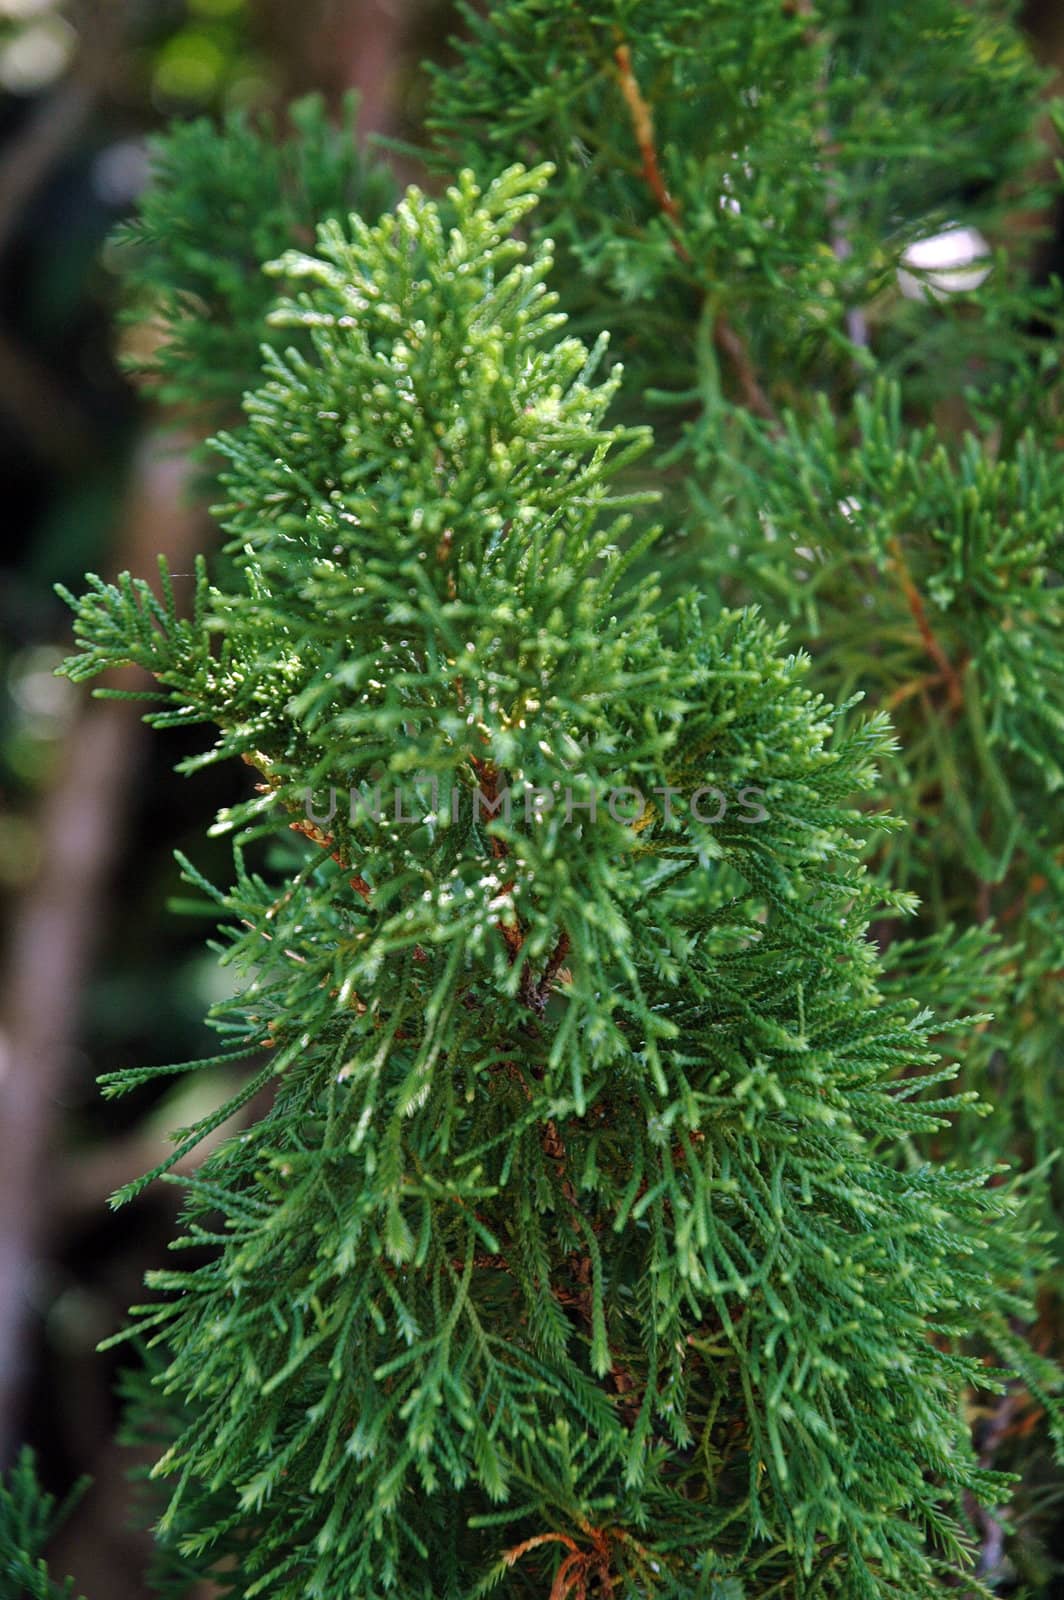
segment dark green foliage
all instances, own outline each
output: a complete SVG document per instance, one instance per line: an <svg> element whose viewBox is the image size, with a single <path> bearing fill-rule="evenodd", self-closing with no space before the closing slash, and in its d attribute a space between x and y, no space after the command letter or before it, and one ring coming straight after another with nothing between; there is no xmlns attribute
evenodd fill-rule
<svg viewBox="0 0 1064 1600"><path fill-rule="evenodd" d="M942 742L947 739L957 778L934 808L934 862L963 861L970 878L999 882L1017 850L1061 892L1064 878L1052 855L1059 833L1051 797L1064 785L1064 663L1060 643L1064 476L1059 454L1028 429L1009 448L995 450L970 432L952 450L931 427L916 429L903 424L899 388L880 386L855 402L852 422L835 418L826 404L805 424L788 415L782 435L760 430L751 444L750 468L762 486L762 517L743 545L744 581L754 593L776 596L810 641L829 643L832 671L848 693L859 688L875 702L890 701L895 725L904 730L905 789L917 803L942 779ZM939 885L936 900L954 894L962 907L972 900L971 883ZM868 650L869 612L875 612L878 651ZM920 596L924 629L913 626L913 595Z"/></svg>
<svg viewBox="0 0 1064 1600"><path fill-rule="evenodd" d="M0 1483L0 1592L11 1600L75 1600L74 1580L56 1581L50 1575L43 1553L54 1534L86 1490L88 1481L80 1482L61 1505L41 1487L37 1477L33 1451L24 1448L12 1469Z"/></svg>
<svg viewBox="0 0 1064 1600"><path fill-rule="evenodd" d="M970 1162L1022 1157L1060 1244L1061 1189L1049 1169L1062 1140L1055 1085L1064 1048L1059 992L1064 959L1060 754L1064 732L1060 284L1030 285L1031 214L1049 201L1030 175L1049 168L1035 135L1039 79L1008 4L809 4L607 5L579 11L556 0L508 0L469 24L458 67L437 78L437 125L446 162L459 157L489 171L514 150L558 163L538 223L563 249L563 305L578 319L619 333L632 415L656 423L655 482L664 487L671 581L697 571L709 606L754 601L812 651L814 684L834 701L858 693L892 719L898 746L882 760L884 793L909 826L881 842L871 860L878 881L920 897L916 928L885 917L875 923L892 990L919 998L940 1016L993 1009L997 1017L935 1043L962 1066L961 1083L990 1099L992 1114L918 1146ZM987 236L986 266L966 281L928 275L922 295L905 247L961 222ZM1047 1294L1060 1291L1056 1265L1044 1279L1039 1348L1061 1337Z"/></svg>
<svg viewBox="0 0 1064 1600"><path fill-rule="evenodd" d="M951 345L943 348L941 312L898 296L895 266L904 247L957 216L993 234L1009 189L1031 162L1037 74L1002 5L931 0L917 12L903 0L779 4L779 0L660 0L574 8L564 0L505 0L481 17L468 7L460 67L437 81L436 123L448 153L483 169L521 156L552 159L559 169L538 223L565 248L567 302L596 326L605 308L624 347L631 397L643 417L664 411L660 444L680 437L702 476L730 442L726 399L750 400L726 336L714 338L721 316L744 344L765 396L798 402L814 383L846 388L872 363L847 316L858 311L875 336L877 359L946 395L956 389L974 352L986 374L1017 363L1017 324L1031 315L1029 302L1009 317L1003 293L997 329L950 315ZM649 129L640 128L632 97L650 113Z"/></svg>
<svg viewBox="0 0 1064 1600"><path fill-rule="evenodd" d="M1055 355L1029 364L1057 304L1000 262L977 294L902 299L895 274L905 244L959 213L992 233L1027 159L1037 75L999 7L646 5L507 0L478 23L457 69L438 83L438 127L474 164L437 205L415 189L377 223L356 168L320 166L324 124L303 112L306 153L272 157L246 129L179 131L162 150L140 271L174 325L160 362L178 397L245 420L219 438L228 580L199 571L188 603L129 574L76 600L76 680L135 662L156 679L155 725L210 724L217 740L186 768L239 755L258 775L255 795L218 819L236 838L233 888L185 875L217 908L239 992L215 1010L222 1060L251 1062L235 1098L176 1137L172 1160L116 1197L129 1198L245 1105L257 1114L188 1180L182 1247L211 1247L206 1265L157 1272L133 1327L151 1344L156 1408L139 1384L132 1425L161 1441L160 1585L176 1596L202 1575L239 1600L472 1600L489 1593L567 1600L913 1600L982 1589L972 1546L1011 1488L969 1426L1005 1392L1061 1429L1057 1370L1029 1329L1053 1266L1043 1170L1057 1142L1048 1089L1060 1028L1045 981L1059 965L1060 538ZM240 274L225 236L201 231L229 185L270 227L254 240L269 274ZM314 171L315 238L257 188L271 160ZM946 396L970 378L964 430L942 424ZM164 1067L108 1075L106 1093L129 1090ZM601 374L609 326L627 366ZM1002 1090L1002 1050L1023 1067Z"/></svg>
<svg viewBox="0 0 1064 1600"><path fill-rule="evenodd" d="M291 136L279 142L272 122L232 112L221 131L205 118L178 124L151 148L158 182L148 189L138 218L116 236L129 253L125 264L134 301L133 321L151 320L162 342L137 364L158 381L160 398L189 408L208 425L230 419L243 392L258 380L261 346L272 339L265 320L274 292L262 273L262 265L292 246L310 244L319 221L358 210L373 217L393 202L395 187L389 172L361 155L354 136L356 101L348 98L341 127L330 125L321 99L312 96L290 107Z"/></svg>
<svg viewBox="0 0 1064 1600"><path fill-rule="evenodd" d="M579 14L555 0L511 0L471 27L461 66L438 83L438 125L465 158L491 165L513 142L558 161L560 172L539 215L574 258L565 302L574 314L622 330L629 396L643 388L637 415L655 418L671 526L688 534L671 552L674 574L700 569L711 599L757 603L789 624L814 654L817 685L834 700L859 692L892 717L900 747L883 774L892 805L910 825L876 857L887 882L920 895L924 967L905 957L908 990L937 1005L937 950L967 924L1007 945L1004 1024L967 1051L969 1082L983 1093L992 1061L999 1115L984 1125L984 1157L1017 1150L1040 1162L1061 1142L1049 1089L1064 1046L1056 994L1064 961L1060 752L1064 735L1059 284L1036 291L1023 281L1023 251L999 249L986 282L949 294L933 278L924 296L904 297L896 273L906 244L961 219L1004 246L1009 205L1041 203L1023 172L1035 159L1036 73L1005 5L802 5L614 6ZM971 1005L985 1006L992 984L982 961L969 968ZM635 93L650 117L651 165L631 101Z"/></svg>
<svg viewBox="0 0 1064 1600"><path fill-rule="evenodd" d="M218 901L243 989L215 1015L233 1050L270 1049L237 1098L181 1137L173 1159L271 1082L271 1109L207 1161L189 1188L185 1242L217 1244L207 1267L152 1274L163 1299L142 1309L136 1326L166 1346L162 1389L182 1402L186 1423L159 1466L177 1482L161 1532L235 1596L469 1596L611 1581L638 1595L932 1595L963 1550L957 1498L1000 1499L1005 1481L979 1467L957 1406L960 1385L1002 1381L961 1349L976 1316L1007 1341L1032 1245L1014 1190L939 1165L898 1166L890 1152L960 1108L933 1070L926 1013L883 995L867 924L887 899L861 866L866 835L893 826L854 807L892 743L883 718L842 726L757 615L727 613L707 629L689 597L666 606L621 553L629 500L612 483L647 437L602 425L618 379L594 380L598 356L561 331L543 247L529 256L511 234L550 177L513 168L482 195L466 174L442 212L414 191L378 226L324 224L315 255L289 255L275 268L298 287L270 322L303 330L310 346L270 355L242 429L225 437L228 549L243 586L222 592L201 577L191 622L141 582L97 583L77 608L77 679L132 660L151 671L171 702L153 721L213 721L221 736L207 760L239 753L263 775L265 790L227 823L312 840L278 882L244 869ZM699 823L691 799L699 786L757 787L765 815ZM341 793L326 834L304 816L305 790ZM615 821L602 797L622 785L640 790L634 824ZM383 815L348 814L347 794L380 788ZM524 807L526 791L557 795L543 817Z"/></svg>

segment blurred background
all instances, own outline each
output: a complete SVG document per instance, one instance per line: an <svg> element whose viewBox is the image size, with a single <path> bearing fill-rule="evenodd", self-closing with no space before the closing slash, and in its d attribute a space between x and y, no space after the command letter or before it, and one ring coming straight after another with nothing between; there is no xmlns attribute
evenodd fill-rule
<svg viewBox="0 0 1064 1600"><path fill-rule="evenodd" d="M242 772L219 766L182 780L172 766L201 747L197 730L148 737L137 704L93 701L52 674L70 647L69 614L51 590L57 580L79 590L85 570L151 572L158 549L181 574L214 534L193 493L180 438L122 372L130 337L120 320L121 263L108 235L133 206L147 175L146 138L167 120L241 106L270 108L314 87L335 104L349 87L361 91L360 132L418 141L424 112L423 59L447 59L447 40L461 19L441 0L0 0L0 471L4 532L0 548L0 897L5 927L0 974L0 1453L6 1461L21 1440L35 1446L45 1484L60 1494L84 1472L95 1484L61 1535L53 1563L94 1600L130 1600L143 1595L147 1536L130 1524L129 1452L115 1442L124 1351L96 1355L97 1341L114 1331L173 1232L178 1193L160 1184L118 1215L107 1210L109 1194L166 1155L165 1129L190 1122L231 1093L232 1081L201 1073L165 1094L156 1087L105 1104L93 1084L98 1072L209 1055L217 1045L201 1019L227 980L205 943L211 930L193 916L166 913L182 895L173 850L187 851L207 875L228 882L229 844L204 837L217 809L247 792ZM1064 5L1044 0L1024 16L1038 55L1049 65L1064 65ZM1064 261L1059 239L1036 266L1041 274Z"/></svg>

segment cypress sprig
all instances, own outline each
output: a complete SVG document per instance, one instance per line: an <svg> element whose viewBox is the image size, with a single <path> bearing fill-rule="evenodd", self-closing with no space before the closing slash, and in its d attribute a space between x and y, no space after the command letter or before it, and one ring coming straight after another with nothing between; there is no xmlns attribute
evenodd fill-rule
<svg viewBox="0 0 1064 1600"><path fill-rule="evenodd" d="M867 873L868 837L894 828L875 794L876 770L895 745L885 717L843 718L807 681L812 664L754 611L728 611L707 625L691 593L667 601L641 573L651 540L634 463L653 446L646 429L606 424L622 375L597 376L605 349L569 335L548 280L550 246L523 242L553 170L510 167L482 190L467 172L438 204L413 189L379 222L324 220L314 248L285 253L269 270L288 288L268 320L294 342L268 348L241 426L220 437L231 584L197 580L193 614L128 575L75 601L79 680L131 661L151 671L168 704L149 721L210 723L219 733L204 761L239 756L257 771L260 791L219 823L236 834L233 888L188 879L217 902L239 991L212 1014L229 1053L264 1052L231 1101L177 1137L169 1167L233 1112L254 1102L257 1120L208 1156L187 1188L181 1247L210 1246L205 1265L156 1272L132 1326L159 1356L158 1399L177 1433L155 1469L173 1488L159 1535L181 1566L248 1600L610 1593L656 1597L929 1597L969 1559L963 1503L998 1504L1010 1480L980 1465L958 1406L966 1385L999 1391L1007 1379L965 1349L975 1317L1007 1341L1029 1262L1044 1246L996 1169L896 1159L968 1104L936 1062L930 1014L885 986L870 920L914 906ZM287 841L285 870L252 867L247 847L271 832ZM726 810L709 822L698 793L721 793ZM112 1093L145 1081L140 1069L108 1077Z"/></svg>
<svg viewBox="0 0 1064 1600"><path fill-rule="evenodd" d="M549 156L560 169L536 217L559 246L562 303L578 328L610 325L626 360L621 415L654 422L656 446L645 474L664 490L665 540L657 553L670 588L697 579L705 611L753 602L811 652L810 685L838 705L862 693L866 709L890 716L898 747L882 757L882 792L907 826L880 839L870 860L876 881L919 902L915 923L888 914L874 923L891 993L910 995L937 1015L935 1046L960 1066L959 1087L984 1099L984 1115L909 1144L906 1157L1020 1163L1053 1242L1028 1268L1041 1313L1026 1335L1035 1351L1059 1350L1064 1209L1056 1083L1064 1040L1058 996L1064 960L1060 789L1062 609L1059 460L1061 292L1043 237L1058 208L1060 170L1042 135L1064 124L1008 3L900 3L611 4L579 12L557 0L504 0L485 14L468 11L454 62L436 75L436 159L495 171L517 140L528 159ZM988 1451L1025 1473L1013 1527L1037 1526L1060 1482L1045 1458L1034 1377L993 1415L1024 1417L1011 1428L987 1422ZM1021 1578L1037 1594L1047 1581L1036 1541L984 1521L986 1559L995 1582Z"/></svg>
<svg viewBox="0 0 1064 1600"><path fill-rule="evenodd" d="M129 363L151 381L160 400L184 408L207 427L230 421L243 392L257 383L262 345L272 338L265 319L274 297L262 265L286 249L311 242L317 225L329 216L345 217L353 208L374 215L395 200L395 184L386 166L362 155L354 136L357 100L347 96L339 128L330 123L322 97L309 96L289 108L290 129L280 129L272 118L233 111L220 129L204 117L175 125L149 146L156 181L147 189L136 218L115 234L129 294L127 320L141 328Z"/></svg>
<svg viewBox="0 0 1064 1600"><path fill-rule="evenodd" d="M34 1452L24 1447L13 1466L0 1481L0 1577L6 1594L17 1595L23 1600L76 1600L73 1578L57 1580L52 1577L44 1553L48 1544L87 1490L88 1479L78 1480L62 1503L43 1488L38 1476Z"/></svg>

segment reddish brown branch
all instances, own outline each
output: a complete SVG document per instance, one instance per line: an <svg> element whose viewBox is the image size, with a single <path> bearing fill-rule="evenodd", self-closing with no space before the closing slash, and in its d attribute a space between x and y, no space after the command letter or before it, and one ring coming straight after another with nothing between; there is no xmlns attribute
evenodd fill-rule
<svg viewBox="0 0 1064 1600"><path fill-rule="evenodd" d="M767 420L775 420L776 413L758 380L749 352L743 339L721 314L714 323L714 338L718 347L730 360L745 404L750 411Z"/></svg>
<svg viewBox="0 0 1064 1600"><path fill-rule="evenodd" d="M659 209L677 227L681 219L680 207L670 193L663 174L655 138L652 110L644 97L634 73L629 46L622 40L614 51L619 87L628 109L642 164L642 175ZM721 312L714 320L713 333L715 343L731 364L745 405L751 412L768 420L775 420L775 412L759 381L745 342ZM675 231L672 236L673 247L680 261L690 265L692 257L682 238Z"/></svg>
<svg viewBox="0 0 1064 1600"><path fill-rule="evenodd" d="M341 852L335 848L335 843L331 835L327 835L309 819L300 819L290 823L290 828L329 851L331 858L345 871L350 870L350 863L345 860ZM371 890L365 879L357 874L348 881L364 901L369 902L371 898Z"/></svg>
<svg viewBox="0 0 1064 1600"><path fill-rule="evenodd" d="M570 1535L553 1532L533 1536L505 1552L505 1559L511 1567L526 1553L550 1543L560 1543L568 1552L557 1571L550 1591L549 1600L587 1600L589 1579L597 1579L597 1593L607 1600L616 1594L615 1581L612 1569L611 1544L614 1539L628 1542L641 1549L624 1530L598 1528L582 1522L581 1529L589 1541L589 1548L581 1548Z"/></svg>
<svg viewBox="0 0 1064 1600"><path fill-rule="evenodd" d="M643 166L643 176L661 211L677 224L680 216L679 207L669 192L662 173L655 140L652 112L643 96L633 70L629 45L621 42L614 51L620 89L628 107ZM682 260L690 260L689 255L682 241L675 238L674 245Z"/></svg>
<svg viewBox="0 0 1064 1600"><path fill-rule="evenodd" d="M566 1147L553 1119L548 1119L541 1141L544 1154L558 1165L562 1192L571 1207L577 1208L576 1192L568 1175L568 1161Z"/></svg>
<svg viewBox="0 0 1064 1600"><path fill-rule="evenodd" d="M906 600L926 651L937 666L946 685L950 707L956 711L963 705L963 689L960 674L931 628L923 598L912 577L899 538L894 535L888 542L888 548Z"/></svg>

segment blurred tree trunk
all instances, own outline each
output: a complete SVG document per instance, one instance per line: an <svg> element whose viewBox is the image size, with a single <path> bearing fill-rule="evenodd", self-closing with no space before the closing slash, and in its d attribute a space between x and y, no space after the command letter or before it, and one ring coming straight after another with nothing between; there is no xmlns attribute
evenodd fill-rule
<svg viewBox="0 0 1064 1600"><path fill-rule="evenodd" d="M12 919L6 968L0 990L0 1124L4 1138L4 1159L0 1163L0 1456L10 1457L17 1433L26 1323L32 1302L34 1262L47 1237L51 1199L59 1187L50 1173L52 1125L78 1038L82 996L102 921L111 871L122 850L127 803L135 781L144 706L132 701L85 701L67 739L52 786L45 798L39 824L43 847L41 864ZM135 458L127 506L116 544L116 565L150 572L157 550L164 550L178 572L188 565L202 541L202 516L187 503L188 459L173 441L148 435Z"/></svg>
<svg viewBox="0 0 1064 1600"><path fill-rule="evenodd" d="M259 31L268 54L283 69L282 92L284 99L316 89L335 101L350 87L360 94L359 130L361 134L393 132L396 93L402 63L403 47L413 7L412 0L307 0L306 4L294 7L290 0L261 0L257 10Z"/></svg>

